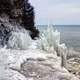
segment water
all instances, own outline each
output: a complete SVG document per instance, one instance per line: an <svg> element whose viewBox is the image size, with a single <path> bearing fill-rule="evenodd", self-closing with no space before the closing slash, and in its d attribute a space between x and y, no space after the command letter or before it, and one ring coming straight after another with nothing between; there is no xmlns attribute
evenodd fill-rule
<svg viewBox="0 0 80 80"><path fill-rule="evenodd" d="M61 43L65 43L66 44L68 48L72 48L77 51L80 51L80 25L55 25L53 26L55 30L56 29L60 32L61 36L60 35L61 39ZM45 24L44 26L39 25L41 26L38 26L38 27L41 31L45 29L46 29L46 28Z"/></svg>

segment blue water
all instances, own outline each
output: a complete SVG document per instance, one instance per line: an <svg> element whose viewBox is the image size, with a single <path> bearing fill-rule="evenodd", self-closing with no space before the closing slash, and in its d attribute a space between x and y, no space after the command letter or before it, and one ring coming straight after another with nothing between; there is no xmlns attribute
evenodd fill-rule
<svg viewBox="0 0 80 80"><path fill-rule="evenodd" d="M77 51L80 51L80 25L53 25L54 29L57 29L61 34L61 43L65 43L66 44L68 48L72 48ZM41 26L38 26L40 30L42 30L46 29L46 28L45 24L44 26L39 25Z"/></svg>

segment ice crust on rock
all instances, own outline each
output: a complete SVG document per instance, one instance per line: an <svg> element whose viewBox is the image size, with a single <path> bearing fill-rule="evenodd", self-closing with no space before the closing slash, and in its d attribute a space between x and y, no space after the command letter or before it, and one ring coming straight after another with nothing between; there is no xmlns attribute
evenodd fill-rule
<svg viewBox="0 0 80 80"><path fill-rule="evenodd" d="M79 80L79 79L75 77L75 76L71 74L63 67L61 67L61 57L57 55L56 47L58 47L58 49L59 49L63 52L64 52L66 48L65 46L60 44L60 33L55 31L51 29L48 29L45 33L41 35L40 39L34 42L32 41L29 42L33 44L29 45L31 46L28 46L24 49L27 49L25 50L21 50L17 48L21 48L23 49L23 47L25 47L24 43L23 43L19 46L15 47L16 49L6 49L6 46L5 48L1 48L0 51L0 70L1 68L0 75L0 80L58 80L62 79L67 80ZM15 38L17 41L18 42L19 39L24 38L25 38L25 34L21 33L19 34L23 36L18 37L18 39ZM26 38L25 40L28 39L28 41L31 39L27 37ZM48 31L48 34L49 32L48 36L46 35ZM11 41L14 43L14 40ZM34 48L32 47L37 46ZM13 36L16 37L16 35ZM19 44L19 43L15 43L18 44ZM27 45L27 41L26 44Z"/></svg>

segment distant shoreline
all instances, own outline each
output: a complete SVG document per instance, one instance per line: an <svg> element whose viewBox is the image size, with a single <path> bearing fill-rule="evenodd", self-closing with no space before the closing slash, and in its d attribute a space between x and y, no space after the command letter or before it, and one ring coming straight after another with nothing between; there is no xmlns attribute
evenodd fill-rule
<svg viewBox="0 0 80 80"><path fill-rule="evenodd" d="M80 25L51 25L54 26L69 26L73 27L76 26L80 26ZM49 25L44 25L40 24L42 25L35 25L38 26L47 26Z"/></svg>

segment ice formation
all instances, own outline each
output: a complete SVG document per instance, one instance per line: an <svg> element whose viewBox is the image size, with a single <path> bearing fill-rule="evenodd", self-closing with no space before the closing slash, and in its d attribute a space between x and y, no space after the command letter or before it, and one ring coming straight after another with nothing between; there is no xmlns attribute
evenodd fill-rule
<svg viewBox="0 0 80 80"><path fill-rule="evenodd" d="M29 34L29 32L24 30L25 31L21 31L21 30L17 32L13 31L12 30L12 34L9 39L7 45L8 48L16 49L20 49L24 50L29 48L33 41L30 37Z"/></svg>
<svg viewBox="0 0 80 80"><path fill-rule="evenodd" d="M57 48L60 43L60 31L59 33L56 29L56 31L52 28L54 27L48 26L49 27L45 30L43 32L40 37L39 41L38 42L38 47L39 49L47 51L47 52L53 49L53 52L55 48L56 50L56 46Z"/></svg>
<svg viewBox="0 0 80 80"><path fill-rule="evenodd" d="M9 41L9 46L14 49L6 49L6 47L1 49L0 50L0 71L1 69L0 74L0 80L52 80L50 79L58 80L62 79L67 80L80 80L75 77L75 76L70 74L64 67L65 63L64 65L65 61L63 61L64 58L64 60L66 60L64 56L65 55L64 53L66 49L66 46L64 44L60 44L60 33L56 31L53 30L53 28L48 27L48 29L42 33L39 40L35 41L35 42L31 40L27 33L24 33L23 31L19 33L15 32L14 32ZM40 74L42 76L41 74L45 75L49 75L47 77L43 76L43 78L44 79L34 78L34 76L32 75L37 75L38 78L38 74L39 73L34 70L36 70L38 69L40 72L41 70ZM29 73L31 72L25 72L28 73L28 77L27 74L23 73L25 69L29 69L27 68L32 68L28 70L32 70L34 71L34 74L33 73L33 72ZM57 47L62 54L59 56L62 56L62 64L61 61L61 57L58 57L57 54L57 49L56 49ZM23 64L25 64L25 63L29 64L25 66L28 67L23 70L22 69ZM61 67L61 63L62 65L63 67ZM32 77L29 76L31 75ZM29 65L31 66L28 66Z"/></svg>

